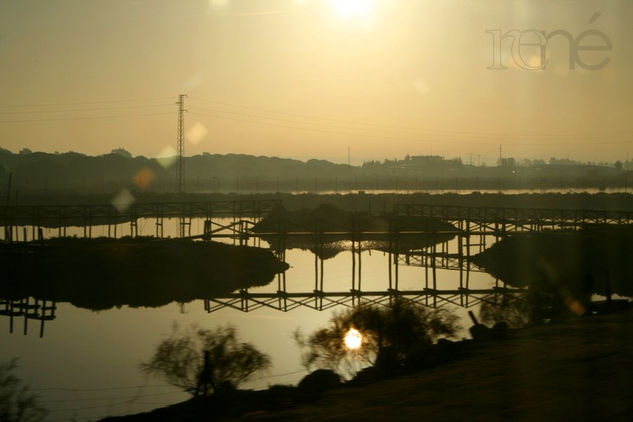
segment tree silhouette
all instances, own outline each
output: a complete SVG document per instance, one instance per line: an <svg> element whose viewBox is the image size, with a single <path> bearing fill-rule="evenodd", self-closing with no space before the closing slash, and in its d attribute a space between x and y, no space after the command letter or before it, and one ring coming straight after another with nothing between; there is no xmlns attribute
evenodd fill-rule
<svg viewBox="0 0 633 422"><path fill-rule="evenodd" d="M13 359L8 362L0 363L0 421L5 422L35 422L43 420L48 412L38 403L37 395L30 393L28 386L24 385L21 380L11 373L17 368L17 359Z"/></svg>
<svg viewBox="0 0 633 422"><path fill-rule="evenodd" d="M398 299L386 307L367 305L348 310L334 315L327 327L319 329L306 339L298 329L295 333L295 339L302 351L303 364L309 369L313 367L331 369L343 375L351 375L363 366L380 363L386 349L390 350L390 355L400 362L406 361L410 354L422 351L431 346L436 339L442 336L452 337L458 329L456 316L443 309L431 309L402 299ZM357 329L362 335L361 347L355 350L348 349L344 343L344 337L351 328Z"/></svg>
<svg viewBox="0 0 633 422"><path fill-rule="evenodd" d="M167 382L184 390L194 395L205 395L224 389L234 388L251 377L255 373L265 369L270 366L270 360L268 356L258 351L255 347L248 343L242 343L238 341L236 329L232 326L220 327L213 330L203 329L193 325L183 334L175 326L170 337L162 341L157 348L150 362L140 364L141 370L147 373L164 377Z"/></svg>

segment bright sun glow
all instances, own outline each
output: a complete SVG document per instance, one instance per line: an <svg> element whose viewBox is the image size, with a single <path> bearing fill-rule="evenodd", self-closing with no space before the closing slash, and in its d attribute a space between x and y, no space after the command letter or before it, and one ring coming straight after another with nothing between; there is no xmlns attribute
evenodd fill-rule
<svg viewBox="0 0 633 422"><path fill-rule="evenodd" d="M352 327L345 336L344 341L346 347L351 350L355 350L360 348L362 341L362 337L361 333L357 330Z"/></svg>
<svg viewBox="0 0 633 422"><path fill-rule="evenodd" d="M366 21L370 19L373 12L375 0L331 0L332 7L335 14L339 19L350 20L359 20Z"/></svg>

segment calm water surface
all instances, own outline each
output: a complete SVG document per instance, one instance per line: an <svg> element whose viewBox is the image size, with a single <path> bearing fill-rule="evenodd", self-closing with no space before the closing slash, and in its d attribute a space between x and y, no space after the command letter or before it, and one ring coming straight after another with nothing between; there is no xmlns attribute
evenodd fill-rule
<svg viewBox="0 0 633 422"><path fill-rule="evenodd" d="M305 334L325 325L334 312L341 310L340 306L323 312L301 307L285 313L264 307L248 313L226 308L210 313L205 312L203 301L194 301L183 306L174 303L158 308L118 308L98 312L77 308L67 303L57 303L56 320L46 322L44 337L39 339L39 322L30 321L28 335L22 335L23 319L15 319L14 334L9 334L9 317L0 317L0 361L20 357L18 375L30 383L32 389L39 394L44 405L50 410L48 421L77 420L93 420L108 416L141 412L186 400L188 395L156 378L149 378L138 370L139 363L150 358L157 344L170 334L174 324L184 327L194 323L209 330L221 325L232 324L237 328L241 339L252 343L260 350L270 355L273 364L268 372L245 384L243 388L264 388L273 384L295 384L307 373L300 363L300 354L291 334L299 327ZM311 292L314 288L315 272L313 252L294 249L286 251L286 260L291 266L286 275L288 292ZM345 251L323 262L324 291L350 291L352 276L352 253ZM386 290L388 286L388 255L381 251L362 251L362 290ZM399 265L400 290L424 288L424 267ZM453 289L459 287L459 271L437 269L439 288ZM488 288L494 285L494 278L484 273L470 272L470 288ZM154 220L148 219L139 222L139 234L151 235L155 232ZM463 308L453 307L462 318L464 327L459 336L467 336L466 329L470 324L465 316L467 311ZM252 292L276 292L277 284L276 278L269 285L248 290ZM177 220L171 220L165 227L165 235L175 237L177 230ZM200 233L203 226L202 220L193 220L191 232ZM92 236L107 235L107 227L95 227ZM69 228L68 235L82 236L84 228ZM120 224L118 234L129 235L129 224ZM55 229L45 230L45 235L52 238L59 232Z"/></svg>

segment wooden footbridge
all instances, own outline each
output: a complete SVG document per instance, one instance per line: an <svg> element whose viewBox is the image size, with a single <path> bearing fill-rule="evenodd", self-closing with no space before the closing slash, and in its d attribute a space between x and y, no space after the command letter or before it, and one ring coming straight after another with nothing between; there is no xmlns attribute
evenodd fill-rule
<svg viewBox="0 0 633 422"><path fill-rule="evenodd" d="M285 311L301 308L324 310L337 306L356 306L362 302L386 304L398 297L429 306L457 305L467 307L504 298L512 300L525 291L499 286L498 279L493 288L471 289L469 279L471 272L481 271L469 260L470 256L485 249L499 239L519 232L569 232L593 226L620 226L633 224L633 212L621 211L444 206L421 204L395 204L392 216L404 217L382 230L361 230L354 213L347 226L329 232L326 218L310 230L293 228L291 224L280 224L263 231L255 229L256 224L281 203L273 200L227 201L135 204L124 210L118 210L111 205L95 206L18 206L0 207L0 219L5 228L5 240L14 241L19 240L18 225L25 232L30 229L41 234L41 227L59 228L59 235L63 236L69 226L84 227L84 236L90 237L93 225L108 225L108 235L117 236L116 225L129 222L132 237L138 232L138 219L155 219L157 237L162 237L163 219L178 218L181 226L180 236L196 239L232 239L234 243L260 245L262 237L266 239L281 260L285 260L285 251L292 239L309 240L314 256L314 289L296 293L287 289L285 273L277 276L277 290L270 292L241 290L225 296L205 299L205 309L210 313L226 307L246 312L261 308L269 308ZM348 290L328 290L324 288L323 248L326 243L343 239L351 242L352 262L351 284ZM386 285L383 290L365 290L361 289L362 273L362 253L371 240L380 240L387 245L379 249L387 254ZM13 318L22 317L33 320L45 321L54 318L55 304L40 305L38 314L26 305L0 301L0 315L10 316L13 331ZM424 275L417 290L401 290L399 284L399 269L401 265L424 267ZM438 269L459 271L459 285L450 289L438 287ZM421 227L408 223L407 217L426 217L446 224ZM402 245L406 239L425 237L431 241L421 247L403 250ZM204 219L203 233L192 233L191 221L195 218Z"/></svg>
<svg viewBox="0 0 633 422"><path fill-rule="evenodd" d="M502 235L513 232L553 230L577 230L592 225L624 225L633 224L633 212L626 211L569 209L519 208L497 207L455 206L420 204L395 204L394 209L395 215L430 217L457 224L461 223L464 230L468 230L470 234L479 234Z"/></svg>
<svg viewBox="0 0 633 422"><path fill-rule="evenodd" d="M108 227L108 237L117 237L117 225L125 223L130 223L130 236L138 235L138 219L155 219L156 237L163 237L163 225L165 219L175 218L179 220L181 236L191 235L191 219L202 218L208 221L219 218L247 219L251 221L257 221L281 203L277 200L242 200L236 201L175 202L135 203L119 209L114 204L96 205L36 205L0 206L0 220L5 228L5 240L18 239L22 234L25 239L28 232L32 232L32 239L39 239L41 235L41 228L56 228L60 237L65 236L69 227L82 227L84 237L92 237L92 228L99 225ZM23 233L18 233L18 227L22 227Z"/></svg>
<svg viewBox="0 0 633 422"><path fill-rule="evenodd" d="M220 235L243 236L256 236L252 229L255 223L281 204L281 200L240 200L234 201L174 202L134 203L121 210L112 204L94 205L22 205L0 206L0 224L11 234L10 238L17 239L17 227L32 229L34 234L38 228L58 228L60 236L64 236L68 227L83 227L86 238L92 236L91 227L99 225L107 225L109 236L116 236L116 225L130 223L130 236L138 235L138 219L155 219L156 237L161 237L163 220L171 218L180 219L182 224L188 228L182 236L200 236L211 231ZM619 225L633 224L633 212L627 211L524 208L512 208L418 204L394 204L393 216L405 216L426 217L453 224L454 228L443 232L447 234L477 236L503 236L516 232L554 230L577 230L587 226L600 224ZM388 234L442 234L437 230L409 230L405 227L392 226L387 232L359 232L354 228L353 219L348 230L328 233L327 227L316 228L311 233L317 232L322 235L359 235L366 238ZM231 224L207 225L203 233L191 233L191 219L198 218L214 223L214 219L233 219ZM281 225L278 229L266 234L287 236L306 235L305 230L298 232Z"/></svg>

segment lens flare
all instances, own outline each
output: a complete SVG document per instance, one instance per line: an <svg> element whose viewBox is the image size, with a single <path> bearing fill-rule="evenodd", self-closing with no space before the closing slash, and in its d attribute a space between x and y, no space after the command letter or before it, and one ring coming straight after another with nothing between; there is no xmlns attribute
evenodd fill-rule
<svg viewBox="0 0 633 422"><path fill-rule="evenodd" d="M360 349L362 342L362 337L361 333L357 330L352 327L346 334L344 340L345 345L348 349L353 350Z"/></svg>
<svg viewBox="0 0 633 422"><path fill-rule="evenodd" d="M112 200L111 203L116 209L117 211L121 212L125 212L135 202L135 198L127 189L123 188Z"/></svg>
<svg viewBox="0 0 633 422"><path fill-rule="evenodd" d="M156 158L159 163L166 169L172 166L176 162L177 158L177 153L175 149L171 146L167 146L160 152Z"/></svg>
<svg viewBox="0 0 633 422"><path fill-rule="evenodd" d="M186 136L187 140L194 146L198 144L205 138L208 133L207 128L203 124L199 122L195 122L193 126L187 131Z"/></svg>
<svg viewBox="0 0 633 422"><path fill-rule="evenodd" d="M150 187L151 184L157 175L149 168L146 166L140 170L136 173L132 179L136 186L141 190L145 190Z"/></svg>

